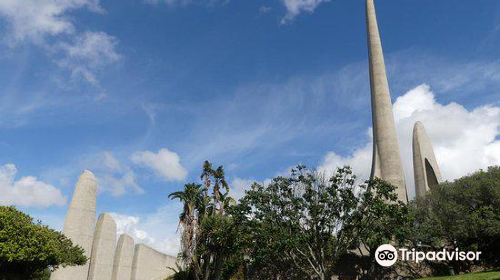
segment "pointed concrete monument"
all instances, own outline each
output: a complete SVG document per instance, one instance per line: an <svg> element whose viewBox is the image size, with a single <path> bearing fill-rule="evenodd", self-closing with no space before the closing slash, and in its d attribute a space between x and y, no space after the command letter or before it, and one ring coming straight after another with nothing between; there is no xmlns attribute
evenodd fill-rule
<svg viewBox="0 0 500 280"><path fill-rule="evenodd" d="M115 222L109 213L104 213L99 216L95 230L89 271L88 280L110 280L112 276L114 258L116 246L116 231L117 227Z"/></svg>
<svg viewBox="0 0 500 280"><path fill-rule="evenodd" d="M82 247L85 251L85 255L90 259L92 246L95 222L97 189L97 181L94 175L89 171L85 170L81 175L76 185L72 199L67 212L63 230L63 234L72 240L73 243ZM86 265L61 268L52 273L51 280L87 280L89 267L89 260Z"/></svg>
<svg viewBox="0 0 500 280"><path fill-rule="evenodd" d="M117 244L116 251L114 259L113 271L111 280L130 280L131 278L132 268L134 256L135 248L134 239L126 234L122 234L119 239Z"/></svg>
<svg viewBox="0 0 500 280"><path fill-rule="evenodd" d="M415 193L417 197L424 197L429 188L436 185L442 181L441 173L436 160L433 148L423 125L420 121L415 123L413 130L413 160L415 184Z"/></svg>
<svg viewBox="0 0 500 280"><path fill-rule="evenodd" d="M366 0L366 6L367 28L368 41L371 96L373 127L373 153L371 177L377 177L390 183L396 187L396 191L399 199L404 202L408 201L406 188L399 147L396 133L396 129L385 65L382 47L373 0Z"/></svg>

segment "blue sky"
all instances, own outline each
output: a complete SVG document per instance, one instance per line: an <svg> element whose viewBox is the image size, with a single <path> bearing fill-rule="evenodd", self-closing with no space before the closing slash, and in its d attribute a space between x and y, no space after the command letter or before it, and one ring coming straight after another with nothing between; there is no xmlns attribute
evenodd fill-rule
<svg viewBox="0 0 500 280"><path fill-rule="evenodd" d="M371 123L364 6L363 0L123 0L119 2L101 0L0 0L0 134L0 178L1 204L14 204L57 229L61 228L75 182L83 168L93 171L100 181L99 212L114 212L121 231L129 232L138 240L172 254L176 249L176 220L180 205L166 198L169 193L198 178L201 165L206 158L224 167L238 197L252 180L265 181L299 163L328 172L343 164L351 164L362 177L366 177L371 163ZM500 162L500 3L492 0L397 0L378 0L376 4L394 105L400 144L410 196L413 192L411 157L411 130L415 120L422 120L433 143L444 178L450 180Z"/></svg>

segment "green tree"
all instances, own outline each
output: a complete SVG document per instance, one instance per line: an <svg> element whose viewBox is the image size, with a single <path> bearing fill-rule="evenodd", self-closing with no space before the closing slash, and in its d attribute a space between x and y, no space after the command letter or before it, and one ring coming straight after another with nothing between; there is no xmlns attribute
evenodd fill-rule
<svg viewBox="0 0 500 280"><path fill-rule="evenodd" d="M182 230L181 237L181 257L183 262L186 266L190 266L194 258L196 246L196 239L199 229L199 211L197 210L204 208L204 199L201 187L199 184L186 184L183 191L175 192L170 194L168 198L175 199L179 199L183 204L183 211L179 217L179 224Z"/></svg>
<svg viewBox="0 0 500 280"><path fill-rule="evenodd" d="M84 250L78 246L73 246L72 242L62 234L43 225L40 222L34 223L33 218L13 207L0 206L0 280L18 280L36 279L42 276L48 270L53 270L60 266L82 265L86 263L87 259L84 254Z"/></svg>
<svg viewBox="0 0 500 280"><path fill-rule="evenodd" d="M424 198L418 199L414 202L412 212L415 217L416 226L413 234L415 243L436 250L440 250L444 248L453 250L456 248L467 251L481 251L481 262L476 264L491 266L500 266L500 167L491 167L486 171L480 171L451 182L442 183L430 189ZM451 266L456 274L469 269L475 263L468 261L452 261L441 265L430 264L440 273L448 273Z"/></svg>
<svg viewBox="0 0 500 280"><path fill-rule="evenodd" d="M356 178L349 167L339 168L332 177L327 178L322 174L310 171L299 165L288 177L276 177L269 185L254 184L234 209L234 216L241 233L239 237L246 260L241 262L246 266L247 274L256 279L330 279L336 272L336 266L344 256L358 247L364 246L371 253L379 244L393 240L394 235L391 229L399 229L404 227L395 224L407 223L407 210L404 204L396 201L397 197L394 192L394 187L380 180L369 181L364 184L356 185Z"/></svg>
<svg viewBox="0 0 500 280"><path fill-rule="evenodd" d="M204 186L193 183L185 185L184 191L169 194L170 198L179 200L184 203L183 211L180 216L180 226L182 230L182 240L181 253L184 265L183 270L177 272L175 276L188 275L190 279L203 280L218 280L226 274L227 268L231 266L230 260L236 251L233 247L236 238L233 220L227 211L235 202L229 195L229 186L225 178L225 174L222 165L213 170L211 162L205 161L200 178Z"/></svg>
<svg viewBox="0 0 500 280"><path fill-rule="evenodd" d="M393 244L397 246L403 247L407 244L413 228L413 219L410 213L410 208L406 203L399 201L394 186L378 178L376 178L366 182L362 187L363 190L360 195L360 206L358 211L354 215L353 222L347 226L351 227L353 232L357 237L357 257L358 272L364 279L378 279L395 278L397 273L405 270L398 267L384 268L377 264L375 260L375 253L377 248L383 244Z"/></svg>

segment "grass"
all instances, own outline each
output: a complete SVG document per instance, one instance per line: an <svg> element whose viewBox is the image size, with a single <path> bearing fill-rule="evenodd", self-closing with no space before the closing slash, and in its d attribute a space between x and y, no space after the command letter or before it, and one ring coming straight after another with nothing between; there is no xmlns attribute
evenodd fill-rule
<svg viewBox="0 0 500 280"><path fill-rule="evenodd" d="M474 280L500 280L500 269L494 269L496 270L491 270L473 273L466 274L462 275L450 276L439 277L423 278L420 280Z"/></svg>

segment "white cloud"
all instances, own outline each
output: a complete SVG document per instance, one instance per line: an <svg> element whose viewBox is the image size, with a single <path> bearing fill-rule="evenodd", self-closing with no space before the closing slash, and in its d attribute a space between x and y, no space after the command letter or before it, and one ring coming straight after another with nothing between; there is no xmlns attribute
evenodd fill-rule
<svg viewBox="0 0 500 280"><path fill-rule="evenodd" d="M312 13L319 5L323 3L329 2L332 0L281 0L287 10L287 14L285 16L282 20L282 23L285 23L291 20L292 20L298 15L303 12Z"/></svg>
<svg viewBox="0 0 500 280"><path fill-rule="evenodd" d="M372 149L372 143L371 141L361 148L354 151L352 155L345 157L339 155L332 151L326 154L321 165L317 168L319 172L323 172L329 174L336 171L336 168L346 165L350 166L359 179L363 180L369 177L371 171Z"/></svg>
<svg viewBox="0 0 500 280"><path fill-rule="evenodd" d="M37 43L42 43L46 35L53 36L64 34L71 34L75 32L75 28L71 18L67 13L71 11L83 8L88 8L94 11L101 11L98 0L2 0L0 3L0 16L3 17L7 24L7 32L6 37L9 44L14 45L23 41L29 41Z"/></svg>
<svg viewBox="0 0 500 280"><path fill-rule="evenodd" d="M137 183L136 174L129 166L122 164L119 160L115 158L111 152L103 152L85 158L80 164L83 168L92 170L98 179L99 185L99 190L103 192L108 192L115 196L119 196L124 195L130 192L139 193L139 194L144 193L143 188Z"/></svg>
<svg viewBox="0 0 500 280"><path fill-rule="evenodd" d="M75 27L75 18L71 16L71 12L85 8L95 12L103 12L98 0L1 0L0 5L0 18L6 22L5 41L11 48L23 43L33 43L43 49L47 55L63 69L69 70L73 79L77 80L81 79L99 89L96 99L102 99L105 95L104 90L100 89L100 84L96 74L98 70L120 59L120 55L116 51L117 39L103 32L92 32L88 31L78 32Z"/></svg>
<svg viewBox="0 0 500 280"><path fill-rule="evenodd" d="M231 189L229 194L233 199L238 200L244 196L245 195L245 191L250 189L251 185L255 182L257 181L250 179L248 179L236 178L231 181L230 186Z"/></svg>
<svg viewBox="0 0 500 280"><path fill-rule="evenodd" d="M115 172L120 172L124 169L121 163L109 152L104 152L103 157L104 157L104 161L103 162L106 167Z"/></svg>
<svg viewBox="0 0 500 280"><path fill-rule="evenodd" d="M259 181L251 179L246 179L235 177L229 185L230 187L230 191L229 196L236 200L238 200L245 196L245 191L250 190L252 185L255 183L265 186L267 186L273 182L273 178L267 178L263 180ZM281 172L276 173L275 177L282 176L286 177L290 175L291 171L294 167L290 167L285 170Z"/></svg>
<svg viewBox="0 0 500 280"><path fill-rule="evenodd" d="M182 208L181 204L173 202L171 202L159 208L155 212L141 216L133 215L126 215L115 213L111 213L117 224L117 233L118 235L126 233L133 237L137 243L143 243L159 251L176 257L180 247L180 238L178 230L178 218Z"/></svg>
<svg viewBox="0 0 500 280"><path fill-rule="evenodd" d="M155 242L154 238L149 236L147 232L138 228L139 226L140 218L136 216L131 216L123 215L115 213L111 213L117 225L117 234L120 235L125 233L131 235L137 242L141 242L151 244Z"/></svg>
<svg viewBox="0 0 500 280"><path fill-rule="evenodd" d="M408 188L410 196L414 196L414 185L412 159L412 134L413 126L416 121L421 121L424 125L431 140L444 180L452 180L492 165L500 165L500 107L488 105L469 110L457 103L452 103L444 105L437 102L434 94L428 85L423 84L398 97L394 105L394 111L402 159ZM332 152L326 155L319 169L330 170L337 166L347 164L352 165L355 171L367 179L371 166L371 156L372 148L370 142L364 147L355 151L352 156L342 157Z"/></svg>
<svg viewBox="0 0 500 280"><path fill-rule="evenodd" d="M12 205L28 207L32 206L37 207L48 207L54 205L63 206L66 202L66 198L62 195L60 190L49 184L39 181L36 177L30 176L23 177L18 180L14 180L18 170L14 164L7 164L0 167L0 204L7 205Z"/></svg>
<svg viewBox="0 0 500 280"><path fill-rule="evenodd" d="M407 180L413 185L412 155L411 151L412 131L414 123L419 120L423 123L432 142L444 180L451 180L492 165L500 165L500 142L497 138L500 134L500 107L488 105L469 110L456 103L452 103L445 105L436 102L434 94L428 85L421 85L398 98L394 104L398 133L407 176ZM411 111L410 115L398 114L404 106L407 112ZM412 109L409 104L414 104Z"/></svg>
<svg viewBox="0 0 500 280"><path fill-rule="evenodd" d="M116 52L115 48L117 44L117 39L114 37L109 35L104 32L93 32L87 31L75 38L72 44L63 43L59 46L66 52L70 58L83 61L92 68L96 68L110 62L117 61L121 56Z"/></svg>
<svg viewBox="0 0 500 280"><path fill-rule="evenodd" d="M156 153L150 151L146 151L136 152L131 158L132 162L139 165L145 166L152 169L155 173L167 181L180 181L185 179L188 173L186 169L182 166L180 162L180 158L178 154L169 150L165 148L162 148Z"/></svg>
<svg viewBox="0 0 500 280"><path fill-rule="evenodd" d="M58 63L61 67L69 69L71 72L73 77L81 77L92 85L99 85L95 72L105 66L117 61L122 57L117 53L116 48L118 41L115 37L109 35L104 32L90 32L88 31L75 37L72 43L60 43L58 47L64 54Z"/></svg>

